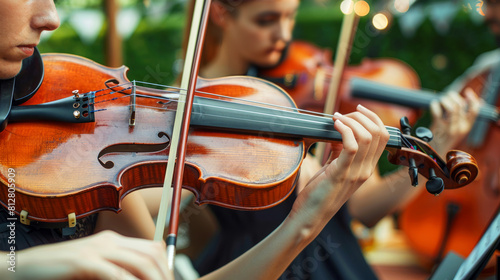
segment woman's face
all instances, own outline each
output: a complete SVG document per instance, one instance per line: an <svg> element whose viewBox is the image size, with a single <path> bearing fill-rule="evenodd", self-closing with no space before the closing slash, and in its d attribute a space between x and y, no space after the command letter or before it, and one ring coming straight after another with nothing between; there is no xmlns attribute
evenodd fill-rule
<svg viewBox="0 0 500 280"><path fill-rule="evenodd" d="M39 43L41 32L45 30L55 30L59 25L59 21L53 0L0 0L0 79L6 79L14 77L20 71L22 64L22 60L32 55L34 51L34 47Z"/></svg>
<svg viewBox="0 0 500 280"><path fill-rule="evenodd" d="M485 3L485 19L493 34L497 37L497 41L499 41L500 35L500 0L487 0Z"/></svg>
<svg viewBox="0 0 500 280"><path fill-rule="evenodd" d="M236 15L228 17L228 23L225 27L223 37L232 47L232 51L236 52L244 59L250 63L260 66L272 66L279 62L284 48L291 39L294 26L296 13L299 5L299 0L254 0L252 1L240 1L241 5L236 7Z"/></svg>

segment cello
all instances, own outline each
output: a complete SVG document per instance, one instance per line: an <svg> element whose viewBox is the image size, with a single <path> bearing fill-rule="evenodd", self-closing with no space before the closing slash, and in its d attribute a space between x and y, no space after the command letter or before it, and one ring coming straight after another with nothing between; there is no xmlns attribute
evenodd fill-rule
<svg viewBox="0 0 500 280"><path fill-rule="evenodd" d="M466 139L457 147L467 151L477 157L481 172L476 181L467 188L448 192L437 199L420 194L403 209L399 219L401 228L407 237L410 245L418 254L423 267L430 269L436 264L440 262L447 253L452 250L463 256L467 256L471 251L482 235L487 226L499 210L500 204L499 157L500 151L496 143L500 137L498 108L500 104L498 99L492 98L481 105L475 127L484 123L487 127L484 136L474 131L474 126L470 133L471 139ZM440 95L430 91L412 90L388 86L361 79L353 79L351 83L352 95L361 98L365 98L390 103L421 108L428 108L432 100L439 100ZM491 70L488 68L467 79L460 91L460 95L469 87L478 92L484 92ZM480 136L479 143L476 137ZM421 235L425 233L425 238Z"/></svg>
<svg viewBox="0 0 500 280"><path fill-rule="evenodd" d="M483 234L490 222L500 210L500 149L497 143L500 139L500 128L493 122L480 117L485 113L485 106L481 108L480 115L470 132L470 138L481 133L474 130L483 125L487 126L485 133L482 137L484 142L477 144L469 139L460 144L457 148L465 150L472 154L476 157L481 173L476 182L467 188L446 193L439 201L419 196L402 211L400 219L401 227L408 238L411 245L420 255L423 263L426 267L430 267L441 260L448 252L452 250L463 256L468 256ZM487 69L469 80L461 90L461 95L468 86L478 93L484 92L491 69ZM498 108L500 104L500 100L497 96L485 104ZM418 237L417 232L432 232L425 241ZM483 94L482 98L488 98Z"/></svg>

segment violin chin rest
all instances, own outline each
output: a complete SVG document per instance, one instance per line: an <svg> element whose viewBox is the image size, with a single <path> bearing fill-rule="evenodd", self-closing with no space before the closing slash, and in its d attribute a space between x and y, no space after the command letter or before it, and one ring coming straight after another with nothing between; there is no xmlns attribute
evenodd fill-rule
<svg viewBox="0 0 500 280"><path fill-rule="evenodd" d="M30 99L37 91L41 85L44 75L44 70L43 61L40 53L36 47L33 55L23 60L21 70L15 78L13 105L18 105L23 103Z"/></svg>

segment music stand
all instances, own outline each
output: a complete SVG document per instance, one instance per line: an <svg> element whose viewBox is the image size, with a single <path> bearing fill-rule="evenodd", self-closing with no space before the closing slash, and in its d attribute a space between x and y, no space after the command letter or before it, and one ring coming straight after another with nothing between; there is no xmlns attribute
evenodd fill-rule
<svg viewBox="0 0 500 280"><path fill-rule="evenodd" d="M455 280L476 279L484 268L493 254L495 250L500 249L500 213L497 214L481 238L467 258L465 259L453 252L448 253L446 257L431 276L428 280L436 280L451 279Z"/></svg>

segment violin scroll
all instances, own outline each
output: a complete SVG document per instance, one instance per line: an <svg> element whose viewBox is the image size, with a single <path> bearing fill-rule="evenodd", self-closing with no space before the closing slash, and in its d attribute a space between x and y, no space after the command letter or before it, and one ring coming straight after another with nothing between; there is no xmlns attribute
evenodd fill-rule
<svg viewBox="0 0 500 280"><path fill-rule="evenodd" d="M456 150L452 150L447 153L447 166L450 171L451 177L457 184L462 185L466 185L470 183L477 177L479 170L478 165L475 159L469 154L462 151Z"/></svg>
<svg viewBox="0 0 500 280"><path fill-rule="evenodd" d="M400 122L403 134L401 135L403 148L397 149L387 149L389 152L388 160L394 164L408 166L410 178L413 186L418 185L418 172L428 179L426 186L429 193L436 195L442 192L445 188L450 189L460 188L474 181L478 174L478 167L474 158L467 153L455 150L448 152L446 161L444 161L432 147L427 143L432 137L432 133L428 130L423 131L418 129L417 137L409 136L411 129L407 118L403 117Z"/></svg>

